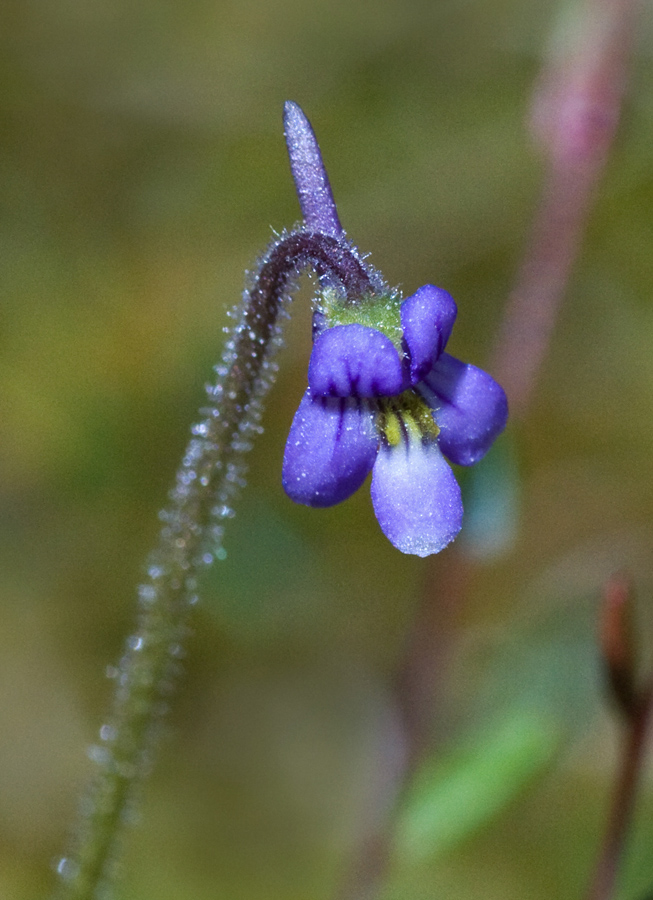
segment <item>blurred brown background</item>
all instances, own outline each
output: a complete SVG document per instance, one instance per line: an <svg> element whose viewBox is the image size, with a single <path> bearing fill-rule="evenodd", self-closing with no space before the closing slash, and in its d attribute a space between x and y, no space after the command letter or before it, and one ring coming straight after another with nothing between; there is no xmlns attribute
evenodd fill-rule
<svg viewBox="0 0 653 900"><path fill-rule="evenodd" d="M460 306L451 352L480 365L486 362L536 204L543 169L524 128L532 87L561 7L527 0L380 0L369 2L127 0L7 0L0 11L2 305L0 316L0 896L17 900L47 896L90 765L84 753L103 721L111 686L104 676L133 623L139 567L155 540L160 509L222 343L225 312L242 292L243 274L272 235L299 219L282 136L282 101L299 101L316 127L345 229L388 278L408 293L429 280L449 289ZM602 581L614 569L627 568L637 579L644 623L653 587L653 15L643 11L632 80L619 133L530 416L506 437L518 462L519 518L509 504L502 550L479 567L460 619L456 665L446 676L447 707L434 727L461 791L429 810L420 851L397 850L386 892L390 900L540 900L580 897L602 830L614 759L614 726L602 699L595 647L596 604ZM318 900L332 896L356 839L383 798L382 767L391 713L388 689L427 570L423 561L401 556L382 538L365 488L344 505L323 512L294 506L282 492L279 475L285 436L305 384L310 338L308 281L297 302L244 494L225 540L228 556L208 578L188 648L187 671L153 777L144 790L141 825L129 835L124 896L134 900ZM648 781L638 808L623 897L636 897L652 886L653 799ZM487 767L484 747L509 764Z"/></svg>

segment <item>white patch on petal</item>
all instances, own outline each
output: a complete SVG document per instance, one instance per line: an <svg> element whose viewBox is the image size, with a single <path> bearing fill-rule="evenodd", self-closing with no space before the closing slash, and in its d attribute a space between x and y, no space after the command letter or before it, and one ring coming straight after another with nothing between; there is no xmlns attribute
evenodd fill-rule
<svg viewBox="0 0 653 900"><path fill-rule="evenodd" d="M423 557L439 552L456 537L461 528L463 511L460 488L436 441L411 440L392 447L381 446L374 466L371 492L376 516L383 531L393 545L403 552Z"/></svg>

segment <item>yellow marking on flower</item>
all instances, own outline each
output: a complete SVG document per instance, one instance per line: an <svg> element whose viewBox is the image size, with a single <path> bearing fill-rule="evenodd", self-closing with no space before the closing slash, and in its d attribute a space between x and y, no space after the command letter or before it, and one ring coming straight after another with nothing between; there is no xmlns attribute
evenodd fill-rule
<svg viewBox="0 0 653 900"><path fill-rule="evenodd" d="M388 398L381 401L381 408L379 420L379 428L390 446L398 446L405 436L410 441L420 441L426 438L436 438L439 433L439 429L427 404L411 389L394 398Z"/></svg>
<svg viewBox="0 0 653 900"><path fill-rule="evenodd" d="M400 444L402 437L401 423L397 414L393 412L388 412L384 414L384 420L382 425L382 429L390 446L396 446Z"/></svg>

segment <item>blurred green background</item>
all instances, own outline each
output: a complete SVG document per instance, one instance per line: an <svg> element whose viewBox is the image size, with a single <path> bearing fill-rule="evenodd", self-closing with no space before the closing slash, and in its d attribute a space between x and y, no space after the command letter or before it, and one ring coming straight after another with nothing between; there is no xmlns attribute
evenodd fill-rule
<svg viewBox="0 0 653 900"><path fill-rule="evenodd" d="M389 280L409 293L429 280L448 288L460 306L451 352L481 365L486 362L536 205L543 170L524 128L532 87L560 7L532 0L402 0L303 2L296 0L59 0L6 0L0 11L2 303L0 307L0 896L12 900L46 897L91 765L85 754L103 720L111 691L104 669L117 658L135 617L135 584L157 531L157 519L222 342L227 310L241 294L244 273L272 236L299 216L282 137L282 101L299 101L317 130L345 228ZM518 462L520 510L512 543L477 568L454 635L456 662L442 677L447 702L433 728L442 751L424 774L399 828L387 900L545 900L581 897L603 827L615 758L616 730L602 697L595 645L597 600L604 577L621 567L634 574L642 603L643 636L653 643L647 615L653 584L653 16L643 11L631 86L619 133L530 416L507 436ZM319 900L333 897L359 837L387 801L383 775L392 754L394 729L389 687L427 576L437 590L438 567L397 553L379 533L366 487L342 506L320 512L295 506L283 495L279 475L285 436L305 384L310 340L308 282L298 298L264 421L266 430L250 457L249 483L226 537L227 559L208 577L158 767L144 790L141 823L128 837L123 896L135 900ZM649 779L644 785L626 865L623 897L638 900L652 885L653 796Z"/></svg>

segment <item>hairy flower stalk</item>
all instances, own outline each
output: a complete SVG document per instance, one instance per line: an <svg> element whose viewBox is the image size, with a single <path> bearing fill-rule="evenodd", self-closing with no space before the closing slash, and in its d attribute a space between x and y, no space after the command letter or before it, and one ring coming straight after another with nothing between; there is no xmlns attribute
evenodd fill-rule
<svg viewBox="0 0 653 900"><path fill-rule="evenodd" d="M158 726L178 674L189 608L196 602L198 574L224 552L221 548L225 520L234 514L231 505L245 474L243 458L260 426L263 399L277 369L273 357L280 344L279 317L300 272L309 266L318 277L319 293L313 316L314 346L308 373L309 385L293 422L284 456L283 486L293 501L326 507L349 497L373 468L372 497L379 525L392 543L404 552L425 555L438 552L455 537L462 523L460 488L444 456L460 466L478 461L505 425L507 410L504 392L488 374L443 352L456 317L456 305L446 291L427 284L406 300L385 284L344 235L317 142L309 122L296 104L287 103L284 122L291 165L305 226L274 241L261 259L235 315L237 320L216 370L217 382L207 387L208 405L195 425L162 520L159 543L147 565L148 580L139 588L140 619L117 667L110 672L116 684L112 714L100 730L100 744L90 749L99 772L82 808L82 820L73 851L58 864L63 900L94 900L105 896L112 880L121 828L132 809L135 789L147 771Z"/></svg>
<svg viewBox="0 0 653 900"><path fill-rule="evenodd" d="M207 387L208 406L201 410L202 420L195 425L170 495L170 506L160 514L163 524L158 545L147 565L147 580L139 588L139 621L137 630L128 639L123 657L109 673L116 683L112 714L100 730L100 743L89 752L98 767L97 778L82 803L81 820L72 852L59 861L60 896L66 900L88 900L104 896L113 878L120 834L133 805L135 789L149 768L157 728L178 675L189 608L197 601L197 575L221 553L224 520L233 514L230 504L244 477L243 454L250 448L253 435L259 432L263 398L273 379L276 366L273 357L280 344L279 316L299 271L312 266L321 282L339 294L344 302L374 290L367 270L347 243L322 233L295 232L275 241L261 260L250 288L245 291L237 322L226 345L215 383Z"/></svg>

